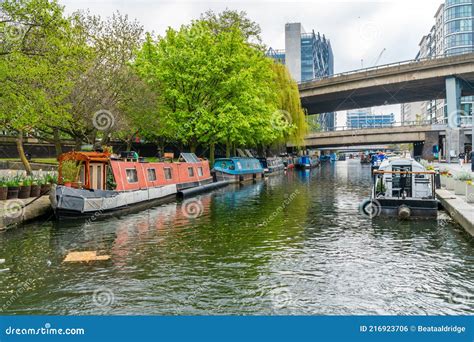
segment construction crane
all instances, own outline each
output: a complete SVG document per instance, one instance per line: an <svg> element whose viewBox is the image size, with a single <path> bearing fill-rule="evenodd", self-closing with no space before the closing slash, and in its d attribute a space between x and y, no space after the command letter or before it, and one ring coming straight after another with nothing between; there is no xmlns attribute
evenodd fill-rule
<svg viewBox="0 0 474 342"><path fill-rule="evenodd" d="M382 50L373 64L374 67L377 66L377 65L379 62L383 54L386 50L386 48L383 48Z"/></svg>
<svg viewBox="0 0 474 342"><path fill-rule="evenodd" d="M381 58L383 54L386 50L386 48L383 48L382 50L376 59L372 66L373 67L375 67L377 65ZM361 67L363 70L364 66L364 59L361 59Z"/></svg>

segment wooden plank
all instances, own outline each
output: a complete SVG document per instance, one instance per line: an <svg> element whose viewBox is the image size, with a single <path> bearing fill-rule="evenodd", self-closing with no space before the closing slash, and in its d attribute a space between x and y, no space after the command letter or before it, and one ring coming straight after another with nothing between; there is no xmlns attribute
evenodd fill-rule
<svg viewBox="0 0 474 342"><path fill-rule="evenodd" d="M64 262L85 262L98 261L102 261L109 260L111 256L107 255L97 255L97 251L84 251L80 252L70 252L63 261Z"/></svg>

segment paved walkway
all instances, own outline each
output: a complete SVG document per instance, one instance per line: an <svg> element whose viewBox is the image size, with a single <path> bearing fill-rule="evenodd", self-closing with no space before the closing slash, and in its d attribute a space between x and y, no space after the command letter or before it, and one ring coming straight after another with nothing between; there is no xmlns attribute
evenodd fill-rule
<svg viewBox="0 0 474 342"><path fill-rule="evenodd" d="M450 216L464 228L471 236L474 236L474 203L468 203L466 197L462 195L455 195L453 190L448 190L444 188L436 190L437 197ZM474 172L471 172L471 164L466 164L462 166L459 164L453 163L449 164L445 163L437 164L436 162L435 167L447 167L454 176L461 171L470 172L474 180Z"/></svg>

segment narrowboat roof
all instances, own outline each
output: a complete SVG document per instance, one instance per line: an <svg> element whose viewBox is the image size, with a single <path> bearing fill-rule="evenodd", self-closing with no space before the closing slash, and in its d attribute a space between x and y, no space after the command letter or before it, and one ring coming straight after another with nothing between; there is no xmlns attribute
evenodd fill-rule
<svg viewBox="0 0 474 342"><path fill-rule="evenodd" d="M110 153L106 152L96 152L76 151L72 151L70 152L64 153L60 155L58 159L60 163L61 162L67 160L92 161L93 162L107 162L110 158Z"/></svg>
<svg viewBox="0 0 474 342"><path fill-rule="evenodd" d="M250 157L230 157L228 158L219 158L215 159L215 161L219 161L234 160L255 160L258 158Z"/></svg>

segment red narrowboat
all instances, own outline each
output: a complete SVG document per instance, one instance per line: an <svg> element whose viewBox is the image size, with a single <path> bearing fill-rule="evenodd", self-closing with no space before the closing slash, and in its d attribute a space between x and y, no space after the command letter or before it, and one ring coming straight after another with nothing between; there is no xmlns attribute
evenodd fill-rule
<svg viewBox="0 0 474 342"><path fill-rule="evenodd" d="M107 152L73 152L64 153L59 157L58 186L52 191L50 196L53 209L58 218L91 216L93 215L102 217L139 210L175 199L178 191L199 187L212 183L212 179L208 161L199 159L193 153L182 153L177 162L144 162L135 152L126 152L116 157Z"/></svg>

